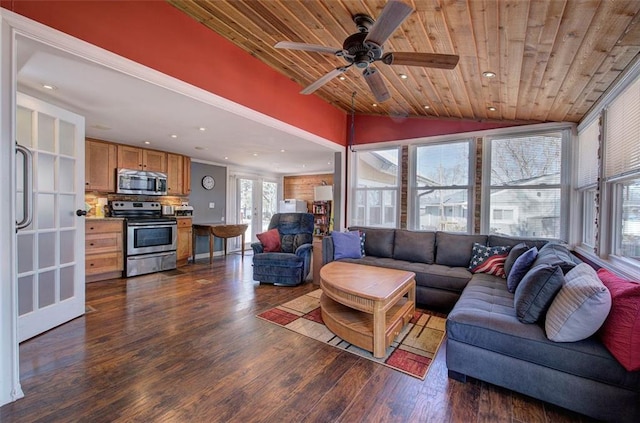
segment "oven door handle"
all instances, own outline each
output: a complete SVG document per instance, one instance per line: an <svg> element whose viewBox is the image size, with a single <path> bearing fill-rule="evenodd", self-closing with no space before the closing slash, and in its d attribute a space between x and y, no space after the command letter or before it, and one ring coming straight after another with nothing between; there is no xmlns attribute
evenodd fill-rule
<svg viewBox="0 0 640 423"><path fill-rule="evenodd" d="M169 227L176 226L177 228L177 222L127 222L127 226L131 227L134 226L146 226L165 227Z"/></svg>
<svg viewBox="0 0 640 423"><path fill-rule="evenodd" d="M127 256L127 260L144 260L149 258L149 257L148 253L147 255L139 256ZM153 257L164 257L174 255L177 253L174 251L171 252L161 253L155 253L154 252Z"/></svg>

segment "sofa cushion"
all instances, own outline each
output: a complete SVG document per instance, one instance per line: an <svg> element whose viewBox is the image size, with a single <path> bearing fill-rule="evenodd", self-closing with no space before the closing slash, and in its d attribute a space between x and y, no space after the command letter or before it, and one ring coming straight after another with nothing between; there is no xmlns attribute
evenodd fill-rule
<svg viewBox="0 0 640 423"><path fill-rule="evenodd" d="M396 230L393 253L393 258L400 260L430 264L434 263L435 241L435 232L424 232L404 230Z"/></svg>
<svg viewBox="0 0 640 423"><path fill-rule="evenodd" d="M534 323L543 318L554 298L563 285L564 277L561 269L557 266L553 266L545 264L542 264L531 268L517 287L514 296L514 303L518 319L524 323Z"/></svg>
<svg viewBox="0 0 640 423"><path fill-rule="evenodd" d="M472 250L472 257L470 262L468 268L472 273L486 273L501 277L505 276L504 268L504 264L511 247L501 246L490 247L474 242Z"/></svg>
<svg viewBox="0 0 640 423"><path fill-rule="evenodd" d="M393 252L395 233L395 229L377 228L355 227L351 227L350 230L357 230L365 233L365 255L370 256L392 258L393 256Z"/></svg>
<svg viewBox="0 0 640 423"><path fill-rule="evenodd" d="M534 246L516 259L507 278L507 287L509 292L514 293L518 285L530 269L538 254L538 249Z"/></svg>
<svg viewBox="0 0 640 423"><path fill-rule="evenodd" d="M573 375L636 391L640 389L640 372L629 373L621 366L598 339L594 336L581 341L569 343L555 343L546 337L544 330L540 325L523 324L517 319L514 307L514 295L508 292L503 280L494 276L479 274L473 277L448 316L446 327L448 338L460 342L478 347L483 349Z"/></svg>
<svg viewBox="0 0 640 423"><path fill-rule="evenodd" d="M436 233L436 264L444 265L454 267L467 267L471 259L473 244L476 243L486 245L487 235L474 235L443 232L436 232Z"/></svg>
<svg viewBox="0 0 640 423"><path fill-rule="evenodd" d="M333 231L331 235L333 239L334 249L334 259L339 260L345 258L361 258L360 234L358 231L346 232Z"/></svg>
<svg viewBox="0 0 640 423"><path fill-rule="evenodd" d="M263 233L257 234L256 236L263 246L263 252L281 252L281 244L280 235L278 229L274 228Z"/></svg>
<svg viewBox="0 0 640 423"><path fill-rule="evenodd" d="M610 292L612 303L611 310L600 331L600 337L607 348L626 369L630 371L640 370L640 283L629 281L616 275L605 269L601 269L596 273Z"/></svg>
<svg viewBox="0 0 640 423"><path fill-rule="evenodd" d="M519 257L526 252L529 248L524 242L520 242L522 243L517 244L511 248L508 255L504 265L505 275L508 279L510 272L513 265L517 259Z"/></svg>
<svg viewBox="0 0 640 423"><path fill-rule="evenodd" d="M556 342L573 342L588 338L595 333L601 327L608 315L611 307L611 297L608 290L600 280L592 267L585 263L581 263L568 272L565 276L565 283L554 299L547 313L545 321L545 331L549 339Z"/></svg>
<svg viewBox="0 0 640 423"><path fill-rule="evenodd" d="M559 266L565 274L578 264L572 259L571 254L565 245L557 243L548 243L539 249L538 255L532 266L533 267L542 264L548 264L552 266Z"/></svg>

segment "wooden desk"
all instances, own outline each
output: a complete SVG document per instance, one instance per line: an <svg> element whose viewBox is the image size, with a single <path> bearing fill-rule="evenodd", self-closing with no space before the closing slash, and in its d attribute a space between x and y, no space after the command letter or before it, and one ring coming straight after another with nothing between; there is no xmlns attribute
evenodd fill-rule
<svg viewBox="0 0 640 423"><path fill-rule="evenodd" d="M209 247L210 265L212 261L214 249L214 237L218 237L224 239L224 254L227 255L227 239L241 236L241 243L242 257L244 257L245 234L248 224L193 224L193 259L195 262L196 252L196 236L209 236Z"/></svg>

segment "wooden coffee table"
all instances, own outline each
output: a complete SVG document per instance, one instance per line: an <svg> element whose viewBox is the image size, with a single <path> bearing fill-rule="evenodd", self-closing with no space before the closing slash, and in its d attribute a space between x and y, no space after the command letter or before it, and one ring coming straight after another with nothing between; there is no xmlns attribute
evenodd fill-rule
<svg viewBox="0 0 640 423"><path fill-rule="evenodd" d="M321 298L321 312L324 323L331 331L341 338L361 348L373 352L374 357L381 358L385 356L386 350L403 328L412 319L415 309L415 276L413 272L341 262L330 262L320 270L320 285L323 291Z"/></svg>

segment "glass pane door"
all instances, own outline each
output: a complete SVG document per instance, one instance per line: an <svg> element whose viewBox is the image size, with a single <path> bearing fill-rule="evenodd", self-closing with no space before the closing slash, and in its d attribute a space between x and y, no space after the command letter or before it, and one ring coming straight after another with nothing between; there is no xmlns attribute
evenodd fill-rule
<svg viewBox="0 0 640 423"><path fill-rule="evenodd" d="M257 241L256 235L267 230L272 216L277 212L278 193L278 183L255 178L238 178L238 221L249 225L245 238L245 242L248 243Z"/></svg>
<svg viewBox="0 0 640 423"><path fill-rule="evenodd" d="M16 112L16 126L17 142L31 151L33 159L32 223L17 233L18 341L25 340L83 314L84 308L84 219L75 215L76 209L84 208L84 118L18 92L18 106ZM22 204L22 198L29 190L19 181L16 191L17 199L16 204ZM27 211L17 206L17 215L21 218ZM25 171L21 166L17 166L18 173ZM21 175L15 179L21 181Z"/></svg>

